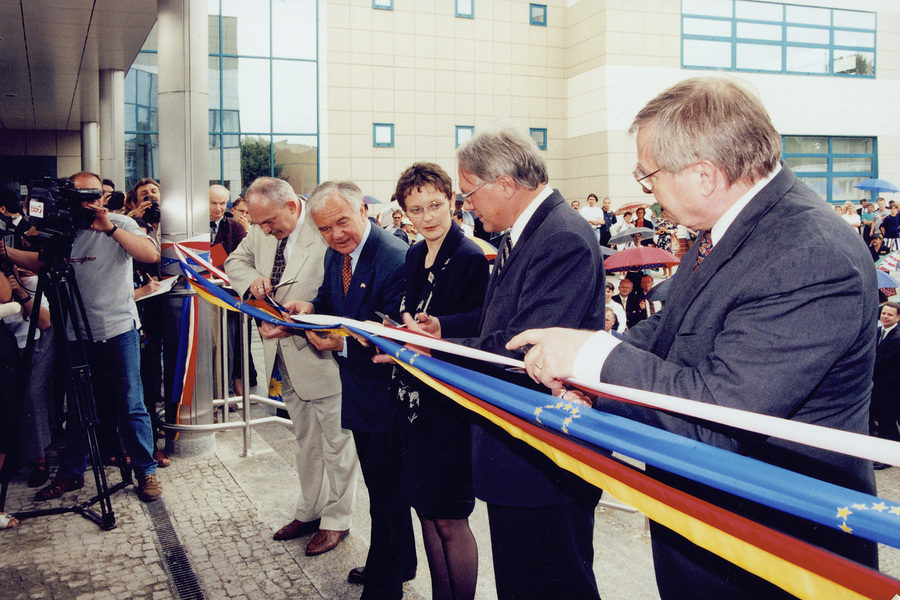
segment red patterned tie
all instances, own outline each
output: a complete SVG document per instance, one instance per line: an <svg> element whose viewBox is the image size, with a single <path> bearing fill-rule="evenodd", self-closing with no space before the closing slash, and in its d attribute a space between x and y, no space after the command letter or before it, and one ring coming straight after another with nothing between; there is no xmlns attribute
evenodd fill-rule
<svg viewBox="0 0 900 600"><path fill-rule="evenodd" d="M346 254L343 259L342 272L343 292L346 297L352 276L352 260L350 255Z"/></svg>
<svg viewBox="0 0 900 600"><path fill-rule="evenodd" d="M699 238L699 242L697 260L694 269L696 269L700 265L710 252L713 246L710 231L704 231Z"/></svg>

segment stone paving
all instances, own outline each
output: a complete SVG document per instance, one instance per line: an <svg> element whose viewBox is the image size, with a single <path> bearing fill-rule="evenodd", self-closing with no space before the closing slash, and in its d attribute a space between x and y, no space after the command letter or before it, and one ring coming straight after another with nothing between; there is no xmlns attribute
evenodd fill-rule
<svg viewBox="0 0 900 600"><path fill-rule="evenodd" d="M175 457L172 466L159 472L165 506L173 527L200 584L201 598L234 600L306 598L319 599L358 598L362 588L345 582L348 569L363 564L368 544L367 494L361 482L351 535L333 551L319 557L305 557L304 550L310 536L286 542L272 541L272 532L291 519L297 488L290 431L279 425L267 424L254 431L251 457L243 458L241 432L216 433L216 452L197 457ZM118 527L108 532L75 513L26 519L16 529L0 532L0 600L38 599L79 600L134 599L165 600L183 597L171 579L160 534L147 506L138 500L131 486L111 497ZM595 570L604 600L643 600L657 598L643 515L599 508L595 528ZM34 489L26 487L22 476L13 479L6 506L10 512L73 505L92 497L94 484L47 503L33 503ZM485 510L480 502L471 520L479 546L480 562L477 598L495 600ZM418 600L431 597L428 572L419 539L419 576L405 585L405 599ZM900 502L900 468L877 472L880 497ZM900 550L882 547L882 571L900 578ZM111 484L120 480L117 469L106 468Z"/></svg>

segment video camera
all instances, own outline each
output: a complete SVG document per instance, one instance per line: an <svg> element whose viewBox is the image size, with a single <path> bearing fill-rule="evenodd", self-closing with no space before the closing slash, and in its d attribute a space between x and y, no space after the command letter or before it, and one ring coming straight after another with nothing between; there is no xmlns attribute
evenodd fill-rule
<svg viewBox="0 0 900 600"><path fill-rule="evenodd" d="M30 222L38 231L53 235L57 234L72 235L79 229L89 229L95 218L94 210L82 206L82 203L95 201L103 195L102 191L97 189L76 189L70 180L45 179L41 182L32 184L28 211Z"/></svg>

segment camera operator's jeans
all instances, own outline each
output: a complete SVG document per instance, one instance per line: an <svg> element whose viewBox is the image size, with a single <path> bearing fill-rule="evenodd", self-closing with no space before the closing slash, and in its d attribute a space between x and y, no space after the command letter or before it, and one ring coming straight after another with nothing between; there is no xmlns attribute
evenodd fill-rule
<svg viewBox="0 0 900 600"><path fill-rule="evenodd" d="M118 417L119 435L138 475L156 474L157 463L152 456L154 444L150 418L143 400L143 390L140 372L140 339L138 330L135 329L101 342L86 343L87 357L96 404L113 403ZM73 399L69 398L68 414L66 424L66 448L60 459L60 466L57 476L66 479L77 479L83 476L87 464L88 444Z"/></svg>

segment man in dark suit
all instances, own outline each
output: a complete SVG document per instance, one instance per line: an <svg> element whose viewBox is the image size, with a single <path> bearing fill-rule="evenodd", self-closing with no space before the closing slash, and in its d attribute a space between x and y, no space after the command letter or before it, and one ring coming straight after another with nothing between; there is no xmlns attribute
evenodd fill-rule
<svg viewBox="0 0 900 600"><path fill-rule="evenodd" d="M601 254L596 235L585 219L569 207L560 193L549 187L546 165L532 137L512 127L480 130L458 150L459 184L468 210L472 208L488 232L504 232L486 294L479 337L463 340L466 345L511 356L504 346L514 335L530 327L553 325L602 329L605 317L605 288ZM476 496L488 503L493 561L499 599L599 598L593 571L593 515L600 492L554 465L549 459L521 441L516 440L483 421L473 427L473 477Z"/></svg>
<svg viewBox="0 0 900 600"><path fill-rule="evenodd" d="M238 246L247 234L247 230L241 225L232 219L225 216L228 200L230 196L229 190L220 184L210 185L209 194L210 207L209 211L211 239L211 246L222 244L226 254L230 255Z"/></svg>
<svg viewBox="0 0 900 600"><path fill-rule="evenodd" d="M682 260L663 310L628 330L621 342L604 332L592 333L569 330L529 331L511 341L510 348L534 343L525 360L532 377L554 388L561 385L557 378L597 380L864 434L868 432L868 409L875 350L876 281L870 258L861 239L780 161L781 141L760 101L733 81L723 78L698 78L678 83L642 108L630 130L637 133L638 163L634 177L681 225L704 232ZM724 427L709 428L688 419L624 403L599 401L602 409L855 490L874 494L874 474L869 461ZM786 592L706 551L654 522L651 530L658 587L662 598L782 598ZM726 508L877 569L876 544L734 498L653 468L647 470L655 477Z"/></svg>
<svg viewBox="0 0 900 600"><path fill-rule="evenodd" d="M878 329L875 364L873 374L873 383L871 409L872 433L885 439L900 441L900 432L898 432L898 412L900 412L900 330L896 327L900 319L900 304L893 302L887 302L881 307L880 321L881 325ZM876 462L876 468L886 468L890 466Z"/></svg>
<svg viewBox="0 0 900 600"><path fill-rule="evenodd" d="M318 350L334 352L339 367L342 386L342 426L353 432L362 473L370 496L371 540L365 567L350 571L350 582L364 583L362 598L394 600L402 597L402 582L414 577L416 561L410 506L401 498L400 477L400 460L403 447L403 415L391 389L391 365L372 363L374 347L365 347L354 338L327 334L310 333L306 336ZM295 312L328 314L362 320L382 321L376 312L397 316L404 289L405 257L409 246L367 219L361 190L351 182L324 182L311 194L308 203L310 215L329 248L326 252L324 280L314 301L285 305Z"/></svg>
<svg viewBox="0 0 900 600"><path fill-rule="evenodd" d="M647 316L645 311L641 309L642 299L641 291L634 292L634 284L632 280L626 277L619 282L619 294L612 297L613 301L621 305L626 315L626 324L629 328L635 325Z"/></svg>

